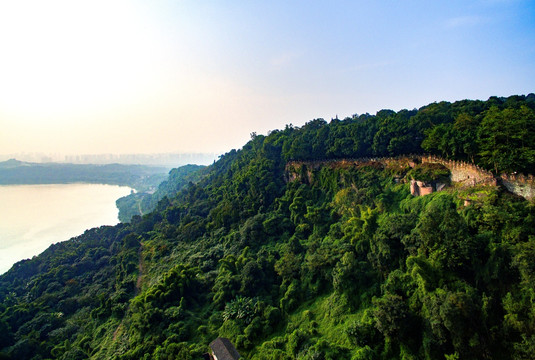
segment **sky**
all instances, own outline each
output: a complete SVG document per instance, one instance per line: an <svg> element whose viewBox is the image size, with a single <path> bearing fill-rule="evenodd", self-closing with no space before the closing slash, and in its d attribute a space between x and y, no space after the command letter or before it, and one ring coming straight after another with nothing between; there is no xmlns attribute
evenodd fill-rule
<svg viewBox="0 0 535 360"><path fill-rule="evenodd" d="M30 152L72 154L106 154L188 152L224 153L244 145L252 132L263 134L291 123L297 127L314 118L332 119L387 109L397 110L418 108L433 102L535 93L535 1L511 0L466 0L438 1L418 0L320 1L278 0L268 1L128 0L82 1L62 0L0 0L0 154Z"/></svg>

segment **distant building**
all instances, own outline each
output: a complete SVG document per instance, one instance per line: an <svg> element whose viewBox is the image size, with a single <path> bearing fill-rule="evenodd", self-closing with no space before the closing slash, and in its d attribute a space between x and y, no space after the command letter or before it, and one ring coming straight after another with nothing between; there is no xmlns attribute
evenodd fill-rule
<svg viewBox="0 0 535 360"><path fill-rule="evenodd" d="M236 360L240 358L240 356L236 349L233 345L227 338L223 338L219 337L210 343L210 347L212 352L211 354L205 354L205 359L216 360Z"/></svg>

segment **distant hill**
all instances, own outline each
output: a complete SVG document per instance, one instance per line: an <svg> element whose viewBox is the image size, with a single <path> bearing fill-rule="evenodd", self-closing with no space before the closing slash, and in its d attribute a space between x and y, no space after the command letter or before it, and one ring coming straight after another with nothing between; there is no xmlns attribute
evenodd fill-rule
<svg viewBox="0 0 535 360"><path fill-rule="evenodd" d="M14 159L9 159L9 160L2 162L0 162L0 169L10 169L19 167L23 166L27 166L31 164L27 163L25 163L21 161Z"/></svg>
<svg viewBox="0 0 535 360"><path fill-rule="evenodd" d="M50 163L39 163L23 162L15 159L11 159L0 163L0 185L31 184L57 184L83 182L86 183L96 183L129 186L139 191L147 191L155 188L158 184L166 179L168 168L142 165L132 165L112 164L100 165L78 164Z"/></svg>
<svg viewBox="0 0 535 360"><path fill-rule="evenodd" d="M95 154L78 154L74 155L58 154L36 153L30 153L20 152L22 153L0 154L0 161L4 161L10 159L17 159L21 161L36 163L93 164L113 164L136 165L142 165L173 168L189 164L198 164L207 165L213 163L217 158L217 154L213 153L151 153Z"/></svg>
<svg viewBox="0 0 535 360"><path fill-rule="evenodd" d="M205 173L201 170L207 167L199 165L185 165L170 171L168 178L159 185L155 192L137 192L118 199L116 202L117 207L119 210L119 220L123 222L127 222L131 220L134 215L143 215L153 211L161 200L165 198L173 198L182 188L190 183L197 183Z"/></svg>

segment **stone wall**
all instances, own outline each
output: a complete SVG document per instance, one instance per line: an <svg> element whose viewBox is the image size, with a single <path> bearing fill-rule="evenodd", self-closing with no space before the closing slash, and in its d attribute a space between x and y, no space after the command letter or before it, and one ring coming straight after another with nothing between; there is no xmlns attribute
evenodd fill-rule
<svg viewBox="0 0 535 360"><path fill-rule="evenodd" d="M312 181L313 171L317 170L323 167L336 168L347 168L366 165L373 166L407 168L407 169L415 167L419 163L437 163L442 165L450 170L452 183L468 186L483 185L496 186L500 183L509 191L530 200L535 198L535 178L531 175L527 176L519 175L503 175L497 179L492 173L473 164L462 162L448 160L433 156L410 155L406 156L383 158L367 158L351 159L304 161L290 161L286 166L286 181L293 181L298 180L308 182ZM411 194L413 190L419 194L428 193L431 191L429 187L433 188L433 191L440 191L444 186L440 186L440 189L429 184L420 184L415 183L414 188L411 182ZM306 175L306 179L302 178Z"/></svg>
<svg viewBox="0 0 535 360"><path fill-rule="evenodd" d="M434 192L435 192L435 190L432 184L427 184L421 181L417 181L413 179L410 183L410 191L411 195L416 196L422 196L430 194Z"/></svg>
<svg viewBox="0 0 535 360"><path fill-rule="evenodd" d="M509 175L503 174L500 178L501 184L509 191L525 198L531 200L535 198L535 180L532 174L527 176L523 175L515 175L517 174Z"/></svg>
<svg viewBox="0 0 535 360"><path fill-rule="evenodd" d="M438 182L433 182L427 183L419 181L412 179L410 183L410 191L411 195L416 196L424 196L429 194L443 190L445 188L446 184Z"/></svg>
<svg viewBox="0 0 535 360"><path fill-rule="evenodd" d="M451 173L451 182L469 186L473 186L481 184L484 184L496 186L497 184L495 176L490 172L479 167L473 164L463 162L447 160L438 157L430 156L421 156L419 160L423 163L437 163L442 165L449 169Z"/></svg>
<svg viewBox="0 0 535 360"><path fill-rule="evenodd" d="M290 161L287 165L287 179L290 181L296 180L300 175L302 166L306 166L307 172L310 173L323 167L336 168L347 168L365 165L366 164L385 167L413 168L419 163L437 163L442 165L449 169L451 173L451 182L469 186L481 184L496 185L497 183L493 174L473 164L463 162L447 160L433 156L427 156L415 155L413 156L387 157L383 158L370 158L348 159L333 160L299 161Z"/></svg>

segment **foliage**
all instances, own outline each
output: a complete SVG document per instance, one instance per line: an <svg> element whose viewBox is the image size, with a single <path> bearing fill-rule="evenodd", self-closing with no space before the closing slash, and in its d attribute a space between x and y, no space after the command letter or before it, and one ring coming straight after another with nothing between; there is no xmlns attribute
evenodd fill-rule
<svg viewBox="0 0 535 360"><path fill-rule="evenodd" d="M120 198L115 202L119 211L119 220L123 222L129 222L133 216L147 214L155 210L159 203L166 198L173 198L182 188L191 183L198 182L203 175L202 170L206 167L197 165L186 165L170 171L167 179L159 184L155 191L151 192L137 192ZM163 201L161 207L166 208L166 201Z"/></svg>
<svg viewBox="0 0 535 360"><path fill-rule="evenodd" d="M395 112L388 110L333 121L313 120L299 128L291 126L264 135L254 135L242 149L230 151L185 184L185 176L170 177L163 189L174 189L148 214L134 216L129 223L93 229L67 242L55 244L35 258L20 262L0 278L0 359L197 359L208 350L207 345L218 336L228 337L246 359L529 359L535 347L535 271L532 260L535 255L535 206L498 188L451 189L422 197L411 197L408 183L399 182L399 174L372 161L353 167L303 168L300 180L288 182L284 170L288 161L401 155L429 151L450 159L471 161L496 171L527 171L533 168L533 118L535 95L433 104L417 110ZM445 175L442 168L420 167L415 172L434 179Z"/></svg>
<svg viewBox="0 0 535 360"><path fill-rule="evenodd" d="M426 163L422 164L419 164L409 171L407 175L410 178L421 181L426 182L436 181L445 183L449 182L450 171L444 166L440 164L432 163Z"/></svg>

